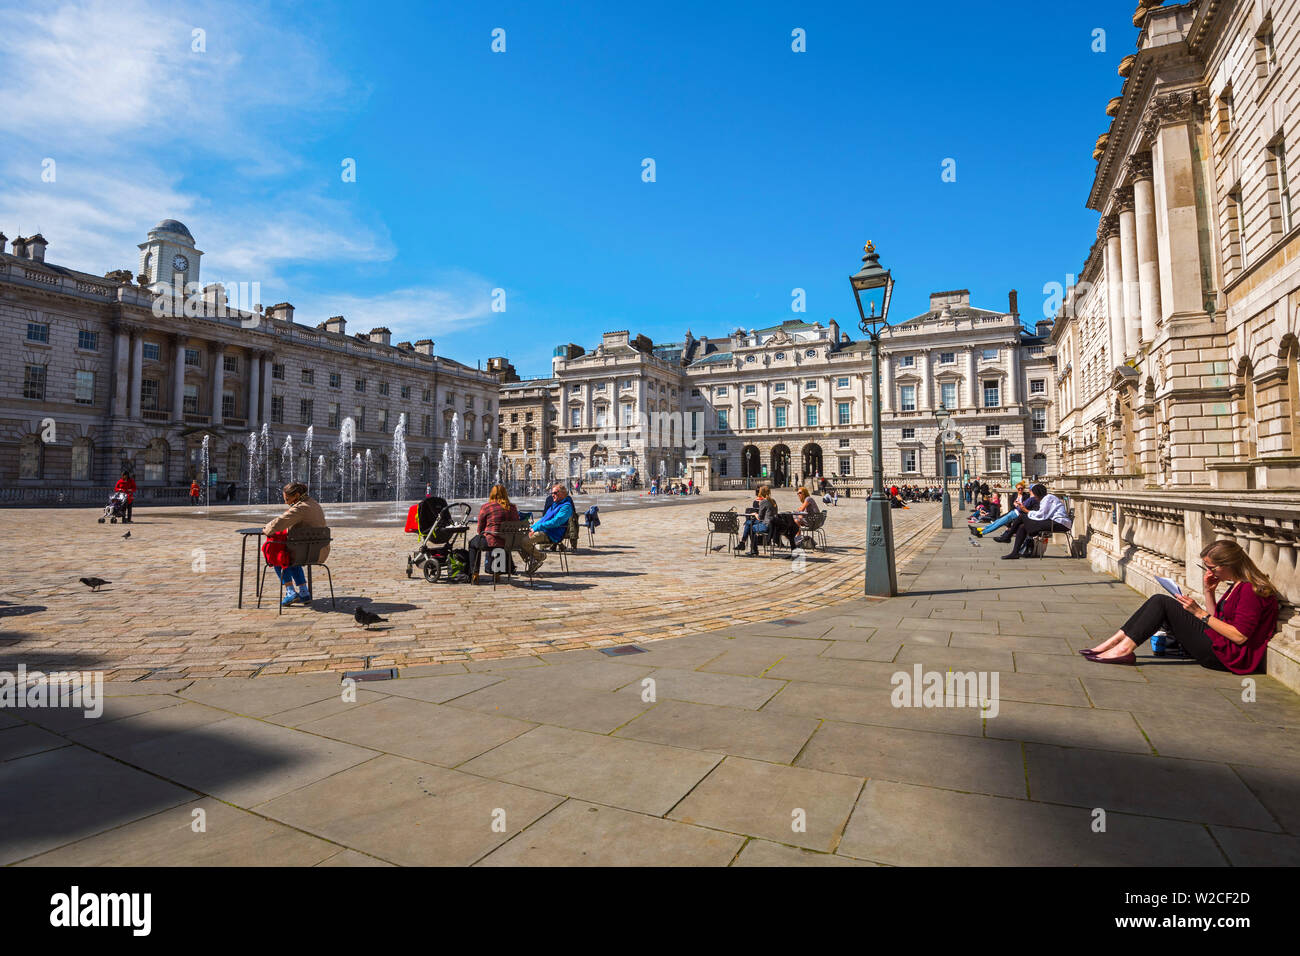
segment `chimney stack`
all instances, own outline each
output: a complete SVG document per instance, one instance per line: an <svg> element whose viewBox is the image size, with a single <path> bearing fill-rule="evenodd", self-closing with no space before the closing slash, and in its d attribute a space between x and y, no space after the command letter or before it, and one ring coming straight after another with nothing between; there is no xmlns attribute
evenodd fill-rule
<svg viewBox="0 0 1300 956"><path fill-rule="evenodd" d="M294 313L294 307L289 302L283 302L274 305L269 308L268 313L272 319L287 322L292 322Z"/></svg>
<svg viewBox="0 0 1300 956"><path fill-rule="evenodd" d="M415 351L422 354L432 356L435 344L433 340L427 339L416 340L414 344Z"/></svg>
<svg viewBox="0 0 1300 956"><path fill-rule="evenodd" d="M7 241L7 237L0 231L0 254L5 254L5 245Z"/></svg>
<svg viewBox="0 0 1300 956"><path fill-rule="evenodd" d="M41 262L45 262L45 251L48 243L40 233L38 233L27 240L27 255L32 261Z"/></svg>
<svg viewBox="0 0 1300 956"><path fill-rule="evenodd" d="M317 328L323 328L325 331L341 335L345 333L346 321L342 315L331 317Z"/></svg>
<svg viewBox="0 0 1300 956"><path fill-rule="evenodd" d="M1009 314L1017 317L1019 316L1018 305L1018 295L1017 290L1012 289L1009 293Z"/></svg>
<svg viewBox="0 0 1300 956"><path fill-rule="evenodd" d="M20 235L14 238L12 248L12 253L15 257L22 258L27 258L27 252L26 246L27 240Z"/></svg>
<svg viewBox="0 0 1300 956"><path fill-rule="evenodd" d="M387 346L391 344L391 331L386 327L378 327L371 330L368 339L372 342L382 344Z"/></svg>

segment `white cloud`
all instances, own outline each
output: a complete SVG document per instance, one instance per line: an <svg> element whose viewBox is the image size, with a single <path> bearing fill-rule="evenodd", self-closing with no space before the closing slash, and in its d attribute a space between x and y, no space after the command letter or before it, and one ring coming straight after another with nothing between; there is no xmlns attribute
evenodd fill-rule
<svg viewBox="0 0 1300 956"><path fill-rule="evenodd" d="M491 282L483 277L459 270L435 272L429 285L399 289L370 296L350 294L304 295L295 300L295 320L314 324L341 313L347 320L349 332L367 332L376 327L387 327L393 332L393 341L429 338L436 340L441 335L469 330L491 321L495 314L491 310Z"/></svg>

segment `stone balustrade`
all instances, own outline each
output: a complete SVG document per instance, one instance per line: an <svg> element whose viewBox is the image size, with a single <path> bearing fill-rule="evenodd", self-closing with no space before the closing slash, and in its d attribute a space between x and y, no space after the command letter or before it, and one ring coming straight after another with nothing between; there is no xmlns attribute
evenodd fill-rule
<svg viewBox="0 0 1300 956"><path fill-rule="evenodd" d="M1287 492L1194 490L1166 491L1136 488L1130 475L1063 477L1054 482L1075 512L1074 535L1084 541L1091 566L1114 575L1144 594L1163 593L1154 578L1158 575L1173 579L1187 592L1199 595L1201 588L1201 550L1216 539L1227 538L1237 541L1278 589L1281 604L1278 633L1270 644L1267 669L1277 679L1300 693L1300 490Z"/></svg>

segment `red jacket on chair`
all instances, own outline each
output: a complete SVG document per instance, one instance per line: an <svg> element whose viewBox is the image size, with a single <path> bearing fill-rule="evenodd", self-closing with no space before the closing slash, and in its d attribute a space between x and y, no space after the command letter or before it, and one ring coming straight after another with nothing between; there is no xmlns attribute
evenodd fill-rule
<svg viewBox="0 0 1300 956"><path fill-rule="evenodd" d="M292 560L287 544L288 529L268 535L262 546L262 552L267 564L273 567L284 568L292 566Z"/></svg>

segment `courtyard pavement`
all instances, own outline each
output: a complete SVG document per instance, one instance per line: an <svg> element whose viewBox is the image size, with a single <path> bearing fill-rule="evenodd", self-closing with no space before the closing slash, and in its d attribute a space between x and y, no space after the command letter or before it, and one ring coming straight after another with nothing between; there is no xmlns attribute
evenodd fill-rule
<svg viewBox="0 0 1300 956"><path fill-rule="evenodd" d="M1300 700L1266 676L1245 696L1242 679L1171 659L1144 658L1136 669L1092 664L1075 652L1113 631L1142 598L1054 548L1043 561L1003 562L998 547L957 530L938 533L932 505L901 515L919 526L899 597L883 601L854 597L684 636L595 647L401 666L397 680L359 683L348 700L336 672L112 681L104 715L95 721L69 710L0 710L0 863L31 865L1076 865L1294 865L1300 861ZM986 714L977 706L895 706L897 676L916 670L998 679ZM770 588L779 563L714 556L732 582ZM711 616L725 588L697 598L694 569L669 562L660 573L679 576L680 600ZM620 537L637 561L652 563L656 530L641 511ZM160 616L159 627L196 615L183 608ZM860 543L842 559L845 573L861 561ZM688 536L702 553L698 526Z"/></svg>

